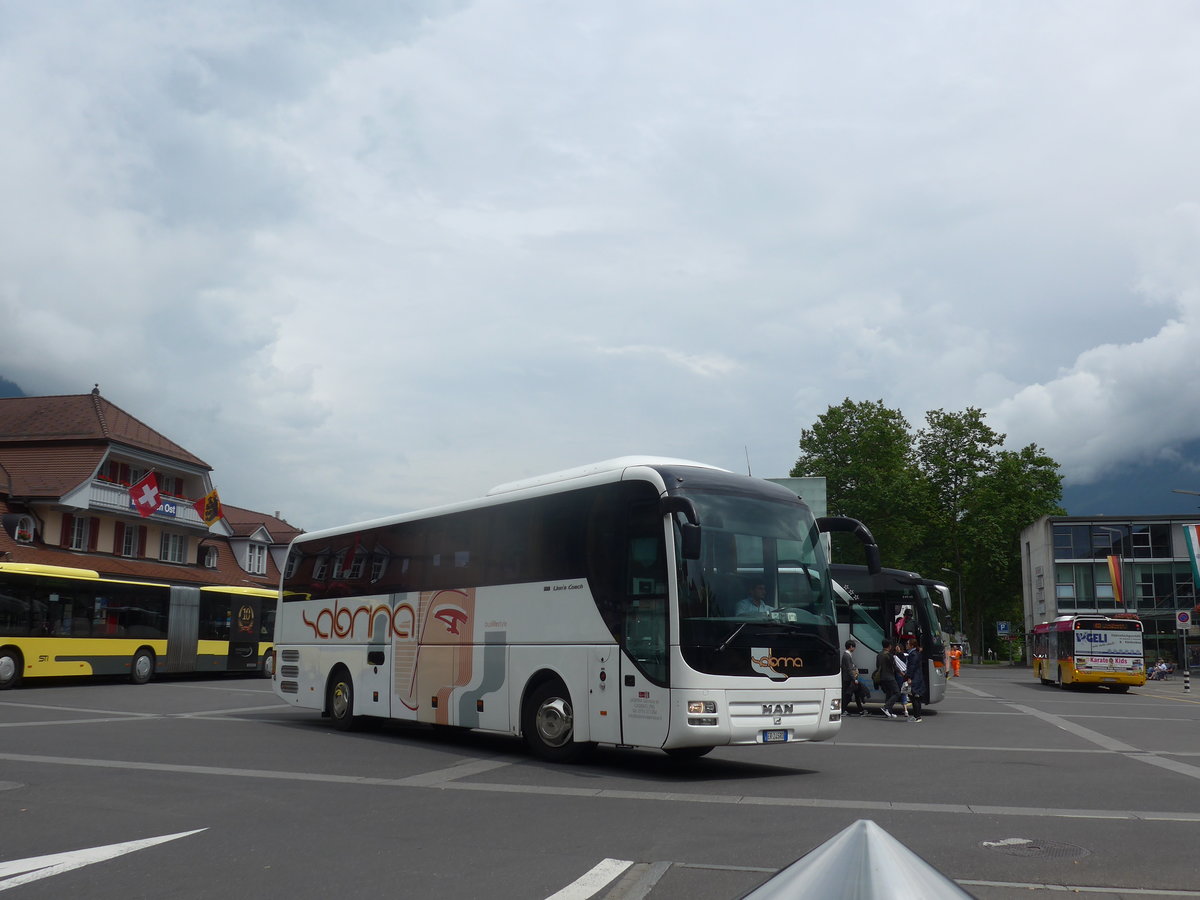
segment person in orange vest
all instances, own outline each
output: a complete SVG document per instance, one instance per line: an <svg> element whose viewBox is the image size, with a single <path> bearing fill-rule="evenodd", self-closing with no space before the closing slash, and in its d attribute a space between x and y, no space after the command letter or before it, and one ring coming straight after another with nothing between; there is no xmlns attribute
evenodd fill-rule
<svg viewBox="0 0 1200 900"><path fill-rule="evenodd" d="M959 645L955 644L951 646L949 654L952 673L952 677L960 677L960 668L963 651Z"/></svg>

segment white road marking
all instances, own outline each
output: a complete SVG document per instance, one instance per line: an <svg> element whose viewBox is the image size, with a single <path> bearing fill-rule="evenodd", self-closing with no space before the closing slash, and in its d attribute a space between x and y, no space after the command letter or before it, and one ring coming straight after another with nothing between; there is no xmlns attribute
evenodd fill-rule
<svg viewBox="0 0 1200 900"><path fill-rule="evenodd" d="M593 896L614 880L631 865L633 861L606 858L574 882L548 897L547 900L584 900Z"/></svg>
<svg viewBox="0 0 1200 900"><path fill-rule="evenodd" d="M4 862L0 862L0 892L5 890L153 846L202 832L205 828L190 831L85 849Z"/></svg>

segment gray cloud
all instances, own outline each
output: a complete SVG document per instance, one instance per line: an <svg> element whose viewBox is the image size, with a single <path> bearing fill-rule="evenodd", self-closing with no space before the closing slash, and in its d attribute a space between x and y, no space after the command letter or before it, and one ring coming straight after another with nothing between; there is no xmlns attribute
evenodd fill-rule
<svg viewBox="0 0 1200 900"><path fill-rule="evenodd" d="M32 392L83 392L98 380L105 395L209 461L229 502L282 513L307 528L462 498L502 481L626 452L664 453L777 475L791 468L800 431L841 398L882 399L918 424L927 409L982 406L1014 445L1037 441L1081 481L1125 461L1170 454L1200 433L1187 390L1196 370L1196 123L1200 14L1191 3L870 3L835 9L779 2L751 6L620 3L595 9L497 0L477 3L188 5L131 2L0 8L0 124L18 139L0 143L0 306L9 325L2 373Z"/></svg>

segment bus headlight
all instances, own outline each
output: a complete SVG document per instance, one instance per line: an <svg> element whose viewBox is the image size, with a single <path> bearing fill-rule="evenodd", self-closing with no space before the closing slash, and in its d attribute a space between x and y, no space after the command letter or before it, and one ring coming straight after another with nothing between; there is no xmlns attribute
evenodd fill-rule
<svg viewBox="0 0 1200 900"><path fill-rule="evenodd" d="M840 697L831 698L830 705L830 710L834 712L841 712L841 707L842 701Z"/></svg>
<svg viewBox="0 0 1200 900"><path fill-rule="evenodd" d="M687 702L688 724L692 726L718 726L717 709L717 702L710 700L693 700Z"/></svg>

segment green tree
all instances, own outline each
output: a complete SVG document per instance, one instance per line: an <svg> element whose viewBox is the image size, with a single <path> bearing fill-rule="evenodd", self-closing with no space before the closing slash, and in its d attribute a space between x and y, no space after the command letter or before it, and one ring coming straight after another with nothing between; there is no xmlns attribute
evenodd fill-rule
<svg viewBox="0 0 1200 900"><path fill-rule="evenodd" d="M847 398L838 406L829 408L810 429L803 429L799 445L802 452L791 472L792 477L823 476L826 480L828 513L856 517L870 528L880 546L885 565L901 567L923 539L927 494L916 466L909 423L900 411L886 408L882 401L856 403ZM833 558L849 562L859 562L862 548L835 534Z"/></svg>
<svg viewBox="0 0 1200 900"><path fill-rule="evenodd" d="M829 512L858 518L871 529L879 543L884 565L940 578L944 567L962 575L962 595L954 598L962 606L967 634L995 646L985 626L994 621L1021 621L1019 536L1022 529L1042 515L1062 513L1059 465L1034 443L1015 451L1001 449L1006 436L990 428L982 411L972 406L961 412L928 411L924 428L914 435L902 413L879 402L845 402L829 409L800 438L801 453L791 475L826 477ZM834 559L858 563L857 548L834 537Z"/></svg>

